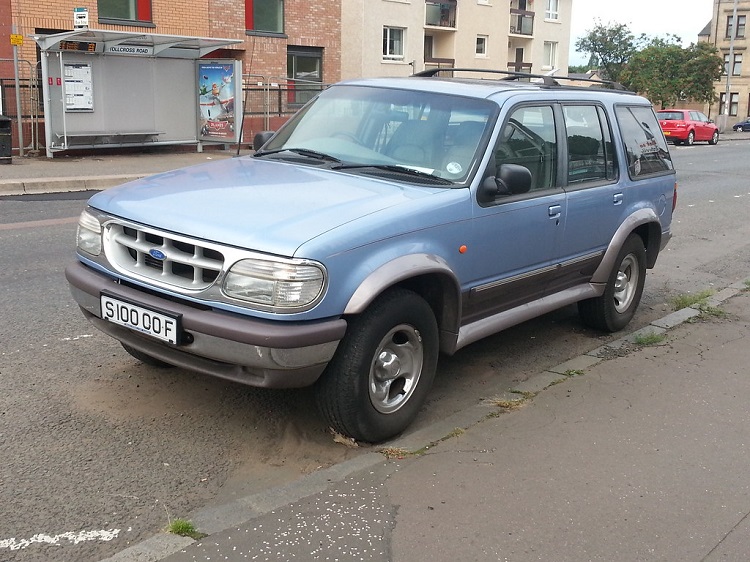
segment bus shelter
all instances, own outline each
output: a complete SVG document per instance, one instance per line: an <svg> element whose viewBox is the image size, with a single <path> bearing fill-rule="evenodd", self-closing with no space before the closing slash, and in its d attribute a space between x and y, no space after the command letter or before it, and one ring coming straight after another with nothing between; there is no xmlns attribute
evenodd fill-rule
<svg viewBox="0 0 750 562"><path fill-rule="evenodd" d="M206 58L215 50L242 42L237 40L136 33L100 30L80 29L73 31L47 35L32 35L41 51L46 150L48 158L56 152L74 149L185 144L196 144L200 152L204 143L238 144L242 114L242 68L239 60Z"/></svg>

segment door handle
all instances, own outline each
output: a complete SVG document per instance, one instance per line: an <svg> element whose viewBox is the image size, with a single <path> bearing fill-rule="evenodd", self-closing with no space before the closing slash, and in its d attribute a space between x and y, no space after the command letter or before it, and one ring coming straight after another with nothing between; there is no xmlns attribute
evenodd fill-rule
<svg viewBox="0 0 750 562"><path fill-rule="evenodd" d="M550 218L559 218L561 214L561 206L559 205L553 205L548 208L548 213Z"/></svg>
<svg viewBox="0 0 750 562"><path fill-rule="evenodd" d="M624 196L623 193L615 193L613 197L613 201L614 205L618 205L622 204L624 200Z"/></svg>

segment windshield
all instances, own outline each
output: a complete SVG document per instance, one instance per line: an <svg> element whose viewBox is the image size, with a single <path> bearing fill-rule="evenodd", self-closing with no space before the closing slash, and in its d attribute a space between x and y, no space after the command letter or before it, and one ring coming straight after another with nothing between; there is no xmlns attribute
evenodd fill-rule
<svg viewBox="0 0 750 562"><path fill-rule="evenodd" d="M261 154L289 150L307 150L326 155L343 163L338 169L363 173L378 173L378 166L384 169L395 166L406 168L458 183L467 181L478 165L479 150L488 138L497 108L495 104L486 100L449 95L395 89L340 85L329 88L292 118L273 140L265 145Z"/></svg>

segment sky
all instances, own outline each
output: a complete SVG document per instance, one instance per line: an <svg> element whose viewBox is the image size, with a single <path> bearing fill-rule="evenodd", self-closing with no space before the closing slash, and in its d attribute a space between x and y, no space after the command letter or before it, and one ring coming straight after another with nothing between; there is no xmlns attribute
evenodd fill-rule
<svg viewBox="0 0 750 562"><path fill-rule="evenodd" d="M579 65L588 63L588 55L577 53L574 46L576 40L585 35L587 31L592 29L598 20L605 26L609 23L626 24L635 37L643 33L652 36L661 36L672 34L680 36L684 46L697 42L699 33L711 19L713 0L572 0L571 40L569 64Z"/></svg>

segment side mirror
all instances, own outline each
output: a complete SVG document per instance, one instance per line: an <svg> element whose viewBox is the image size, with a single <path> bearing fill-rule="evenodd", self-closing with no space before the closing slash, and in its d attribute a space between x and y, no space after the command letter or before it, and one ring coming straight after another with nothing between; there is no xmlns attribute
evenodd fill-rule
<svg viewBox="0 0 750 562"><path fill-rule="evenodd" d="M275 131L262 131L254 135L253 142L253 149L256 151L260 150L265 143L275 134Z"/></svg>
<svg viewBox="0 0 750 562"><path fill-rule="evenodd" d="M478 195L481 202L491 202L497 197L503 195L512 195L526 193L530 190L532 181L532 175L528 168L515 164L501 164L496 171L496 176L485 178L479 189Z"/></svg>

